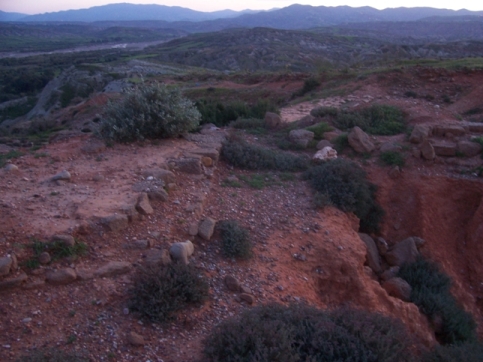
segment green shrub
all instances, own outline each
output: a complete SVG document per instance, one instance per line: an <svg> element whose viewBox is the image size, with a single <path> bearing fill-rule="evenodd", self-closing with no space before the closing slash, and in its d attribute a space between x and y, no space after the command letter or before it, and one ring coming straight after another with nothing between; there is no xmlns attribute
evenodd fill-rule
<svg viewBox="0 0 483 362"><path fill-rule="evenodd" d="M205 301L208 296L209 286L205 277L201 276L195 268L191 265L185 265L181 263L172 263L164 267L148 268L141 268L135 277L134 281L134 285L130 291L130 298L129 307L131 310L139 313L141 317L153 322L165 322L175 318L176 312L192 304L199 304Z"/></svg>
<svg viewBox="0 0 483 362"><path fill-rule="evenodd" d="M183 97L179 89L169 89L163 85L157 83L150 85L142 84L128 91L120 102L110 102L107 107L104 118L101 120L99 132L103 139L125 143L148 139L175 137L195 129L199 124L201 115L191 101Z"/></svg>
<svg viewBox="0 0 483 362"><path fill-rule="evenodd" d="M288 307L275 304L271 304L244 311L239 317L227 320L218 325L204 341L204 355L207 361L241 362L264 361L296 362L303 361L322 361L326 362L337 361L396 362L409 361L411 356L407 342L407 335L400 323L381 316L365 312L351 312L344 315L348 310L331 312L321 311L306 305L292 305Z"/></svg>
<svg viewBox="0 0 483 362"><path fill-rule="evenodd" d="M91 360L89 358L77 352L65 352L56 348L52 348L50 349L36 349L32 351L27 355L23 356L16 360L16 362L88 362Z"/></svg>
<svg viewBox="0 0 483 362"><path fill-rule="evenodd" d="M311 110L310 114L314 117L318 118L322 118L328 116L335 117L337 116L339 112L338 108L333 107L321 106L322 107L318 107Z"/></svg>
<svg viewBox="0 0 483 362"><path fill-rule="evenodd" d="M422 357L421 362L479 362L483 361L483 345L480 343L464 343L460 344L444 346L437 346L431 351L427 353Z"/></svg>
<svg viewBox="0 0 483 362"><path fill-rule="evenodd" d="M340 153L344 151L348 146L349 148L348 134L342 134L338 136L332 141L337 152Z"/></svg>
<svg viewBox="0 0 483 362"><path fill-rule="evenodd" d="M293 94L293 97L299 97L304 95L316 89L322 83L316 79L312 77L305 80L302 88L298 91Z"/></svg>
<svg viewBox="0 0 483 362"><path fill-rule="evenodd" d="M236 129L248 129L265 128L265 122L263 119L249 118L240 118L230 124L230 126Z"/></svg>
<svg viewBox="0 0 483 362"><path fill-rule="evenodd" d="M367 181L365 171L353 162L342 159L336 159L311 168L303 175L310 183L314 190L321 195L316 197L326 200L330 200L331 204L346 212L353 212L361 221L361 230L368 232L377 232L381 220L383 215L383 210L376 202L375 198L376 186ZM321 203L321 207L326 206Z"/></svg>
<svg viewBox="0 0 483 362"><path fill-rule="evenodd" d="M227 221L223 221L218 225L221 235L222 247L223 255L230 258L232 257L242 259L247 259L251 258L252 254L252 243L250 239L249 231L241 226L240 226L238 222L234 220L229 220Z"/></svg>
<svg viewBox="0 0 483 362"><path fill-rule="evenodd" d="M387 152L382 152L380 155L380 159L383 164L391 166L404 166L405 162L405 160L403 156L400 152L394 151L385 151Z"/></svg>
<svg viewBox="0 0 483 362"><path fill-rule="evenodd" d="M310 161L308 157L302 156L297 156L287 152L277 152L273 150L255 145L249 144L240 140L230 139L223 143L221 155L226 161L234 166L254 170L267 170L290 171L300 171L305 170L308 166Z"/></svg>
<svg viewBox="0 0 483 362"><path fill-rule="evenodd" d="M476 341L476 324L472 316L463 309L457 302L450 292L451 281L449 277L440 271L437 265L420 257L416 262L404 265L401 268L398 275L409 283L412 288L411 297L411 301L417 305L422 312L429 317L431 321L441 320L442 324L441 330L436 330L440 341L444 344L450 344Z"/></svg>
<svg viewBox="0 0 483 362"><path fill-rule="evenodd" d="M314 133L314 139L318 140L322 139L325 132L329 132L333 130L334 129L330 125L325 122L321 122L307 128L305 129Z"/></svg>

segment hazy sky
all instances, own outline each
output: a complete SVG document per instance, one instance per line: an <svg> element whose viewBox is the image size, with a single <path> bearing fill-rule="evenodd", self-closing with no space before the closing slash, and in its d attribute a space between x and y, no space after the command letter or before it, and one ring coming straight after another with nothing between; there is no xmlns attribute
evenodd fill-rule
<svg viewBox="0 0 483 362"><path fill-rule="evenodd" d="M474 0L462 0L458 1L450 0L360 0L303 0L299 1L281 0L249 0L239 1L219 0L215 1L203 0L203 1L191 0L81 0L0 0L0 10L11 12L19 12L29 14L34 14L72 9L82 9L112 3L118 3L155 4L171 6L179 6L201 11L211 11L227 9L237 10L250 9L268 9L285 7L294 3L311 5L316 6L333 6L346 5L354 7L369 6L380 9L391 7L428 7L454 9L483 10L483 2Z"/></svg>

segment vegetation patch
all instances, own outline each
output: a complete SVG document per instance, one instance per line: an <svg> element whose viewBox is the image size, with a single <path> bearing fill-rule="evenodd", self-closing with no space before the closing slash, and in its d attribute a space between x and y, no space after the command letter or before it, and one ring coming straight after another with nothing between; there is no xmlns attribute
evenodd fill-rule
<svg viewBox="0 0 483 362"><path fill-rule="evenodd" d="M385 151L387 152L382 152L380 155L380 159L383 164L390 166L400 166L400 167L404 166L405 162L404 156L399 152L395 151Z"/></svg>
<svg viewBox="0 0 483 362"><path fill-rule="evenodd" d="M133 287L130 291L130 297L129 308L133 311L139 313L141 317L153 322L165 322L174 319L177 312L191 305L198 305L204 302L208 298L209 285L205 277L201 275L192 265L185 265L182 263L172 263L166 266L153 268L140 268L135 278Z"/></svg>
<svg viewBox="0 0 483 362"><path fill-rule="evenodd" d="M204 341L204 355L207 361L241 362L264 361L282 361L286 362L305 361L336 361L397 362L410 361L412 356L408 344L409 339L405 330L400 322L380 315L367 312L345 309L332 312L322 311L306 305L292 305L288 307L275 304L271 304L246 310L238 317L227 320L218 325Z"/></svg>
<svg viewBox="0 0 483 362"><path fill-rule="evenodd" d="M346 212L353 212L361 221L361 229L365 232L377 232L383 215L383 210L377 203L375 198L376 186L367 180L365 171L354 162L341 159L336 159L311 168L305 172L304 176L309 182L316 193L314 200L317 206L322 207L332 205Z"/></svg>
<svg viewBox="0 0 483 362"><path fill-rule="evenodd" d="M65 258L69 257L75 259L86 254L88 249L87 245L82 242L76 241L73 246L67 246L64 242L60 241L47 242L34 239L29 246L33 252L33 257L25 261L24 265L30 269L34 269L39 267L39 263L38 259L40 255L44 252L48 252L51 258L52 262Z"/></svg>
<svg viewBox="0 0 483 362"><path fill-rule="evenodd" d="M333 131L333 127L331 127L328 123L324 122L320 122L316 124L305 129L314 133L314 139L318 140L322 139L325 132L328 132Z"/></svg>
<svg viewBox="0 0 483 362"><path fill-rule="evenodd" d="M483 361L483 344L479 343L462 343L460 344L455 344L443 346L436 346L432 351L428 353L423 356L421 361L424 362L479 362Z"/></svg>
<svg viewBox="0 0 483 362"><path fill-rule="evenodd" d="M24 154L22 152L15 150L10 150L8 153L4 154L0 154L0 168L4 167L6 164L8 160L15 159L20 157Z"/></svg>
<svg viewBox="0 0 483 362"><path fill-rule="evenodd" d="M221 235L223 255L229 258L248 259L252 257L252 244L248 230L240 225L236 220L221 221L218 226Z"/></svg>
<svg viewBox="0 0 483 362"><path fill-rule="evenodd" d="M167 87L157 83L151 85L143 84L128 91L121 101L109 103L104 116L100 123L99 133L106 140L115 141L125 143L148 139L166 138L179 136L183 133L196 129L199 124L201 116L193 103L182 95L179 89Z"/></svg>
<svg viewBox="0 0 483 362"><path fill-rule="evenodd" d="M450 292L451 281L449 277L440 271L437 265L420 257L416 262L408 264L402 266L399 272L399 276L408 282L412 286L411 301L417 305L422 313L426 314L435 328L435 332L441 343L446 344L454 344L468 342L475 342L477 338L476 333L476 324L472 316L463 309L457 302Z"/></svg>

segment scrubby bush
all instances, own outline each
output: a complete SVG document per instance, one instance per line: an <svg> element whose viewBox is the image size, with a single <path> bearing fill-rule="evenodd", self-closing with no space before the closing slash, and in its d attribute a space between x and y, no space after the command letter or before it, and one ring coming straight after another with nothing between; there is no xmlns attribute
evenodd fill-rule
<svg viewBox="0 0 483 362"><path fill-rule="evenodd" d="M316 124L305 129L314 133L314 139L318 140L322 139L325 132L329 132L333 130L333 127L332 127L325 122L320 122Z"/></svg>
<svg viewBox="0 0 483 362"><path fill-rule="evenodd" d="M483 361L483 345L480 343L464 343L454 345L456 344L445 346L436 346L433 350L426 354L422 357L421 362L479 362Z"/></svg>
<svg viewBox="0 0 483 362"><path fill-rule="evenodd" d="M332 312L322 311L306 305L292 305L288 307L274 304L254 308L244 312L237 318L227 320L218 325L204 341L204 355L207 361L241 362L264 361L294 362L309 361L351 361L382 362L389 361L396 362L409 361L411 356L407 342L407 334L399 322L377 315L365 312L336 311Z"/></svg>
<svg viewBox="0 0 483 362"><path fill-rule="evenodd" d="M298 91L294 93L293 92L293 97L299 97L304 95L316 89L322 83L316 79L312 77L305 80L302 88Z"/></svg>
<svg viewBox="0 0 483 362"><path fill-rule="evenodd" d="M241 140L231 138L223 143L221 155L226 161L234 166L254 170L267 170L290 171L301 171L307 169L310 161L308 157L304 156L297 156L287 152L277 152L273 150L255 145L249 144Z"/></svg>
<svg viewBox="0 0 483 362"><path fill-rule="evenodd" d="M437 265L420 257L416 262L403 265L400 270L398 275L409 283L412 288L411 297L411 301L417 305L421 311L438 327L435 332L443 344L450 344L476 341L476 324L472 316L463 309L457 302L450 292L451 281L449 277L440 271Z"/></svg>
<svg viewBox="0 0 483 362"><path fill-rule="evenodd" d="M249 118L240 118L235 121L231 123L230 122L230 126L236 129L248 129L265 128L265 122L263 119Z"/></svg>
<svg viewBox="0 0 483 362"><path fill-rule="evenodd" d="M344 151L348 146L349 148L348 134L345 133L338 136L332 141L337 152L340 153Z"/></svg>
<svg viewBox="0 0 483 362"><path fill-rule="evenodd" d="M16 360L16 362L89 362L89 358L77 352L65 352L56 348L49 349L37 349L32 351L27 355L23 356Z"/></svg>
<svg viewBox="0 0 483 362"><path fill-rule="evenodd" d="M224 256L228 257L232 257L242 259L249 259L252 255L252 243L250 239L249 231L241 226L240 226L238 222L234 220L229 220L227 221L222 221L218 226L221 236L222 245L222 249Z"/></svg>
<svg viewBox="0 0 483 362"><path fill-rule="evenodd" d="M181 263L173 263L163 267L149 268L143 268L138 271L134 281L134 285L130 291L130 297L129 308L133 311L137 312L144 318L154 322L164 322L173 319L178 311L192 304L199 304L205 301L208 296L209 286L205 278L199 274L195 267Z"/></svg>
<svg viewBox="0 0 483 362"><path fill-rule="evenodd" d="M404 166L405 162L405 160L403 156L400 152L394 151L385 151L387 152L382 152L380 155L380 159L383 164L391 166Z"/></svg>
<svg viewBox="0 0 483 362"><path fill-rule="evenodd" d="M192 102L183 96L178 88L169 89L164 85L156 83L149 85L142 83L141 85L129 90L119 102L110 102L106 108L105 114L100 123L99 133L106 140L128 143L140 140L175 137L195 129L199 124L201 116Z"/></svg>
<svg viewBox="0 0 483 362"><path fill-rule="evenodd" d="M361 221L361 230L368 232L377 232L383 215L383 210L377 203L375 199L376 186L367 180L365 171L354 162L341 159L336 159L311 168L305 172L304 177L308 180L315 191L319 194L315 198L329 201L333 205L346 212L353 212ZM319 204L320 208L327 204Z"/></svg>

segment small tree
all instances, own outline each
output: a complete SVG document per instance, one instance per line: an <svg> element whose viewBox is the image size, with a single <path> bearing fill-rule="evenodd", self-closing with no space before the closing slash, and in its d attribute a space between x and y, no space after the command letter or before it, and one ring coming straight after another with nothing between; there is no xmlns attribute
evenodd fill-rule
<svg viewBox="0 0 483 362"><path fill-rule="evenodd" d="M190 100L182 96L180 90L176 88L168 88L164 85L157 83L149 85L143 83L135 88L128 90L123 98L119 101L109 103L106 108L104 117L101 122L99 132L103 139L125 143L148 139L167 138L174 137L195 129L199 124L201 117L200 113Z"/></svg>

